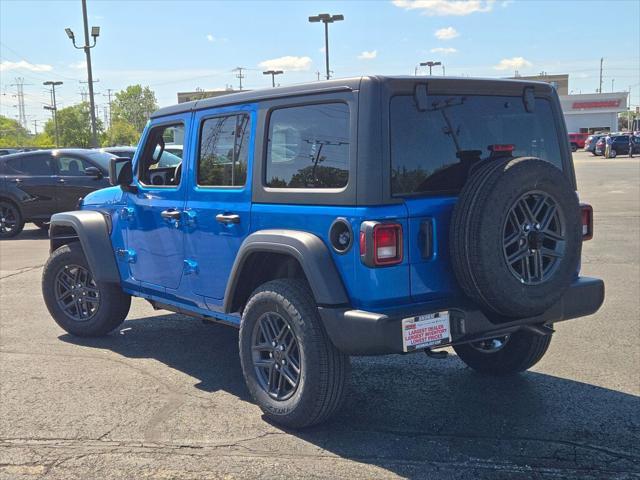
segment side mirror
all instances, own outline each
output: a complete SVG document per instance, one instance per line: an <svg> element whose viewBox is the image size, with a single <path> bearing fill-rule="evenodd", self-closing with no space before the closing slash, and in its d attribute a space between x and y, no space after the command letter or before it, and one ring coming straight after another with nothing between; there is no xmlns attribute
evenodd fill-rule
<svg viewBox="0 0 640 480"><path fill-rule="evenodd" d="M111 185L118 185L125 191L131 190L133 179L132 163L130 158L124 158L119 157L111 159L109 167L109 178Z"/></svg>
<svg viewBox="0 0 640 480"><path fill-rule="evenodd" d="M99 168L95 167L91 166L93 167L87 167L83 173L87 176L95 177L96 180L99 180L103 178L103 174L101 170Z"/></svg>

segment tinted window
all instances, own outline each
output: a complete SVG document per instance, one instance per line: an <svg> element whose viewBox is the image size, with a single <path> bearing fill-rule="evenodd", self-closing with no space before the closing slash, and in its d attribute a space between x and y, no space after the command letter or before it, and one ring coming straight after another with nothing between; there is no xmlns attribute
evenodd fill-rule
<svg viewBox="0 0 640 480"><path fill-rule="evenodd" d="M65 156L61 155L56 158L58 165L59 174L63 176L85 176L84 172L86 168L94 166L88 162L80 158L74 157Z"/></svg>
<svg viewBox="0 0 640 480"><path fill-rule="evenodd" d="M397 194L434 193L456 193L464 186L470 167L492 156L490 145L513 145L513 156L535 156L551 162L562 169L562 159L551 106L547 100L537 99L534 113L525 112L521 97L483 96L451 96L429 95L427 111L418 111L413 96L396 96L391 100L390 113L391 127L392 193Z"/></svg>
<svg viewBox="0 0 640 480"><path fill-rule="evenodd" d="M349 106L342 103L333 103L287 108L276 110L271 114L269 125L267 158L266 163L266 186L280 188L340 188L346 186L348 179L349 157Z"/></svg>
<svg viewBox="0 0 640 480"><path fill-rule="evenodd" d="M19 158L12 159L7 161L8 172L14 174L46 176L53 174L52 159L50 155L36 155L34 156L23 156Z"/></svg>
<svg viewBox="0 0 640 480"><path fill-rule="evenodd" d="M246 183L249 134L249 116L244 114L206 119L202 124L198 162L198 184L205 186L242 186Z"/></svg>

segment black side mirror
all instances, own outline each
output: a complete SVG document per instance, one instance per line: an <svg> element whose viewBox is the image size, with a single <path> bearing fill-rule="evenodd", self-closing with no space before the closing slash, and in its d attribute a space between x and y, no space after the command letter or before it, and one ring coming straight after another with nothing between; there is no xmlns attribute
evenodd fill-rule
<svg viewBox="0 0 640 480"><path fill-rule="evenodd" d="M87 176L95 177L96 180L99 180L103 178L103 174L101 170L98 168L93 166L91 167L87 167L83 173Z"/></svg>
<svg viewBox="0 0 640 480"><path fill-rule="evenodd" d="M119 157L111 159L109 167L109 178L111 185L118 185L125 191L130 191L132 188L133 178L132 161L128 158Z"/></svg>

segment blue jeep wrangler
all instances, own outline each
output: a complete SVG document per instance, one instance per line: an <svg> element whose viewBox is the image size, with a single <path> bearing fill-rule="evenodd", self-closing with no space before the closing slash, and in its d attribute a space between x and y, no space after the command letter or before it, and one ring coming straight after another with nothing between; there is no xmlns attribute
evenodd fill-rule
<svg viewBox="0 0 640 480"><path fill-rule="evenodd" d="M339 408L349 373L349 356L423 351L437 356L441 347L452 346L461 360L477 371L498 375L524 371L540 360L550 344L553 323L595 313L605 299L603 281L579 276L582 241L592 236L592 208L579 204L570 148L558 98L552 86L537 82L419 77L365 77L235 94L166 107L153 114L133 159L113 159L109 178L114 186L89 194L79 202L78 210L54 215L50 227L51 255L43 273L43 294L51 315L66 332L81 336L107 335L126 319L132 295L146 299L153 307L239 327L240 361L247 387L269 419L296 429L324 421ZM158 160L172 143L184 145L180 164L164 167Z"/></svg>

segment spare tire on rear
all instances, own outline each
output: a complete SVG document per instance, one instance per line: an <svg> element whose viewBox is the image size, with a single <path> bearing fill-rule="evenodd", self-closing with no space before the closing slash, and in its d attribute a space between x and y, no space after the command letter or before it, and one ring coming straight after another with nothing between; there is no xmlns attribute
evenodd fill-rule
<svg viewBox="0 0 640 480"><path fill-rule="evenodd" d="M559 301L578 271L582 240L580 209L574 188L562 172L551 163L537 158L521 157L488 160L477 169L462 189L453 213L450 235L450 252L456 277L464 293L481 307L497 314L512 317L526 317L541 314Z"/></svg>

